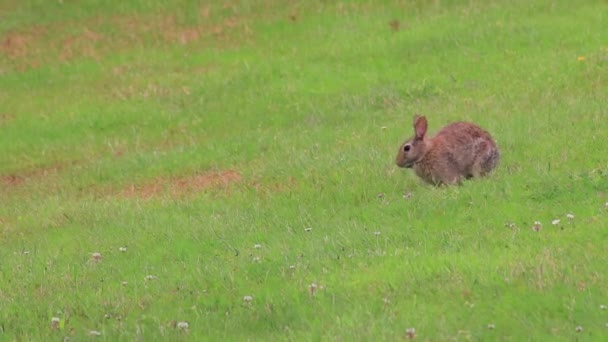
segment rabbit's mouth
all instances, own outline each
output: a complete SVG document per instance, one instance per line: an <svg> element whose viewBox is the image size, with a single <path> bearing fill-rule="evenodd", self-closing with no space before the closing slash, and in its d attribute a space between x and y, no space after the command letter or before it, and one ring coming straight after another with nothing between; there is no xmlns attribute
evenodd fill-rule
<svg viewBox="0 0 608 342"><path fill-rule="evenodd" d="M403 162L397 163L398 166L402 168L412 168L414 164L414 162L412 161L407 161Z"/></svg>

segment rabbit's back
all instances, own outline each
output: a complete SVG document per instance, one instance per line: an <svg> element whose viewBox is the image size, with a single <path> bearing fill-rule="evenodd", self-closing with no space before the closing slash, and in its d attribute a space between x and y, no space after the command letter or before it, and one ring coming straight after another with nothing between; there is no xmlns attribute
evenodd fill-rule
<svg viewBox="0 0 608 342"><path fill-rule="evenodd" d="M467 178L483 176L495 168L500 158L500 153L493 139L489 133L474 124L466 122L457 122L448 125L441 129L432 139L433 151L429 151L435 161L442 165L443 168L448 168L444 172L455 176L457 174L462 178Z"/></svg>

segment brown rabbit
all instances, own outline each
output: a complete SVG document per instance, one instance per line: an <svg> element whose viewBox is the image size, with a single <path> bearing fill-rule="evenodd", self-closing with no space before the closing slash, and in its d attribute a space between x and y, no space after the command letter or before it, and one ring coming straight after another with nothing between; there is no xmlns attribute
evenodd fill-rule
<svg viewBox="0 0 608 342"><path fill-rule="evenodd" d="M500 152L490 134L474 124L465 122L458 122L450 124L441 129L433 138L427 138L427 117L415 115L414 120L415 135L401 145L395 163L400 167L413 168L417 175L427 182L436 185L443 185L460 184L465 179L484 176L494 169L500 160Z"/></svg>

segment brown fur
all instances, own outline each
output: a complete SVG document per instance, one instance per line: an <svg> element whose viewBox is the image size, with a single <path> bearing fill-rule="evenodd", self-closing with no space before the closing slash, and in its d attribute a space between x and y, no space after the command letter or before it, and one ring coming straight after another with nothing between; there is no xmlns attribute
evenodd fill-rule
<svg viewBox="0 0 608 342"><path fill-rule="evenodd" d="M432 138L426 138L427 124L426 117L415 115L414 120L414 127L415 135L402 144L396 158L396 163L399 167L412 168L418 176L427 182L436 185L444 184L448 185L461 183L463 179L485 176L497 166L500 158L500 153L496 144L489 133L474 124L466 122L455 122L444 127Z"/></svg>

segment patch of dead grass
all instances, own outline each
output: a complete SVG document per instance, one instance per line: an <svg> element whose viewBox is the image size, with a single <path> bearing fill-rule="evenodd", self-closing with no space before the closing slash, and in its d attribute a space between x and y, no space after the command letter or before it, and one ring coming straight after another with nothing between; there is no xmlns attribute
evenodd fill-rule
<svg viewBox="0 0 608 342"><path fill-rule="evenodd" d="M88 28L84 28L83 32L75 35L71 35L63 39L61 46L61 50L59 53L59 59L63 61L71 60L71 59L79 57L87 57L99 60L101 56L99 45L99 42L104 40L105 36Z"/></svg>
<svg viewBox="0 0 608 342"><path fill-rule="evenodd" d="M16 33L7 33L2 40L2 44L0 48L0 51L5 54L12 59L25 56L33 39L31 34L23 33Z"/></svg>
<svg viewBox="0 0 608 342"><path fill-rule="evenodd" d="M290 176L283 180L270 182L256 181L252 182L251 187L260 195L264 196L268 196L273 194L291 191L299 185L295 177Z"/></svg>
<svg viewBox="0 0 608 342"><path fill-rule="evenodd" d="M244 39L250 38L253 34L247 18L238 16L235 11L227 16L217 14L207 7L201 7L199 18L195 24L185 23L177 19L177 15L172 13L160 14L117 15L108 17L96 17L75 21L67 21L40 26L26 27L18 31L7 32L0 36L0 65L6 64L22 71L39 66L42 63L66 63L78 58L88 58L99 60L110 54L144 46L155 47L177 45L196 45L222 47L226 46L230 47L240 45Z"/></svg>
<svg viewBox="0 0 608 342"><path fill-rule="evenodd" d="M153 181L137 185L133 183L121 191L122 195L129 198L142 198L147 199L158 196L167 195L174 197L181 197L201 192L208 189L212 189L225 188L234 183L239 183L242 179L241 174L234 170L224 170L222 171L205 172L193 175L175 178L163 177L156 178Z"/></svg>
<svg viewBox="0 0 608 342"><path fill-rule="evenodd" d="M14 115L10 113L0 113L0 127L1 127L8 124L10 122L14 120Z"/></svg>
<svg viewBox="0 0 608 342"><path fill-rule="evenodd" d="M8 175L0 177L0 183L6 187L13 187L18 186L24 183L26 179L21 176L13 174L9 175Z"/></svg>
<svg viewBox="0 0 608 342"><path fill-rule="evenodd" d="M23 185L31 181L43 181L72 165L69 163L57 163L51 165L43 166L39 166L4 175L0 175L0 183L3 189L9 190Z"/></svg>

